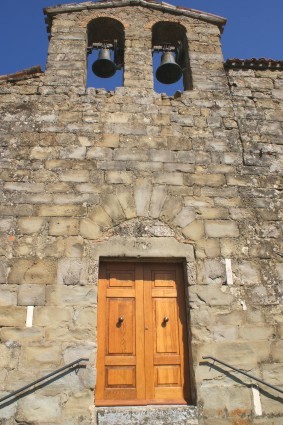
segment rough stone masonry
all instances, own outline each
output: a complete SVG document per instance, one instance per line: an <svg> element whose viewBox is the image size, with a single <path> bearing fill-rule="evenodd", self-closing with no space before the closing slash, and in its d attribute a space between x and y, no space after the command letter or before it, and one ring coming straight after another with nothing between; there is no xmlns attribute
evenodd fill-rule
<svg viewBox="0 0 283 425"><path fill-rule="evenodd" d="M129 423L224 425L281 425L283 421L282 394L261 384L252 389L252 381L237 372L205 364L201 356L213 356L283 389L283 317L282 313L283 271L282 213L283 129L283 62L268 60L230 60L223 64L220 37L226 19L212 15L149 0L115 0L50 7L45 10L51 35L46 71L35 68L15 74L0 77L0 107L1 111L0 144L1 153L0 168L0 398L40 377L81 357L90 358L86 369L80 369L9 403L1 403L0 425L77 424L119 424L130 416ZM188 317L195 406L187 409L158 407L147 410L143 420L139 408L125 408L123 415L113 408L98 415L94 403L96 356L97 287L99 259L105 257L183 258L188 286ZM112 18L123 24L125 36L124 69L124 86L112 91L86 87L86 49L88 42L88 24L98 18ZM191 83L189 89L172 97L153 91L152 52L152 27L159 22L168 22L183 26L186 32Z"/></svg>

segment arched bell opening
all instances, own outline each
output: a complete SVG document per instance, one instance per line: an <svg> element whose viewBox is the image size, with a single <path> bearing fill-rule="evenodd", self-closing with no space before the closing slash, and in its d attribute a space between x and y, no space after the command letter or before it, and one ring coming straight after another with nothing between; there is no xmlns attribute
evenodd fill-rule
<svg viewBox="0 0 283 425"><path fill-rule="evenodd" d="M154 88L156 92L161 93L165 92L169 95L173 95L177 91L191 90L192 88L189 64L188 45L186 33L186 29L182 25L172 22L157 22L152 29L152 45L153 61L154 83Z"/></svg>
<svg viewBox="0 0 283 425"><path fill-rule="evenodd" d="M123 70L124 68L124 54L125 38L123 25L117 20L110 18L98 18L91 21L88 25L87 31L88 33L88 45L87 50L88 60L87 87L104 88L108 90L114 90L116 87L123 86L124 82Z"/></svg>

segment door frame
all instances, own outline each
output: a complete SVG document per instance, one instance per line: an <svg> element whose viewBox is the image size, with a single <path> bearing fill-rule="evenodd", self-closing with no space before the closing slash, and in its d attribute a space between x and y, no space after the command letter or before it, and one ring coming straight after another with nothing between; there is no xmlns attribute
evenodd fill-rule
<svg viewBox="0 0 283 425"><path fill-rule="evenodd" d="M97 271L97 286L100 266L101 263L109 262L126 263L134 262L135 263L162 263L181 264L183 271L183 277L182 282L184 286L183 288L185 297L185 310L186 322L187 342L187 346L185 349L187 350L189 361L188 370L189 368L189 378L190 396L191 400L190 405L196 405L196 400L195 383L192 356L192 352L190 322L189 297L189 287L195 283L195 265L190 261L188 261L188 257L184 258L167 256L161 257L152 257L154 256L146 257L139 257L139 258L130 256L126 257L115 256L100 256L99 259ZM138 400L131 405L139 405ZM189 280L188 275L194 279ZM106 402L105 406L108 404ZM128 404L129 406L132 404Z"/></svg>

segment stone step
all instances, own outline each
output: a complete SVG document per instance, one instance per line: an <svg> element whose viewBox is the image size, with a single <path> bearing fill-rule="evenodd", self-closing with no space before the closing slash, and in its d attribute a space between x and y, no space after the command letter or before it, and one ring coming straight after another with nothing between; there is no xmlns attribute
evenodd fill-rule
<svg viewBox="0 0 283 425"><path fill-rule="evenodd" d="M156 406L112 407L105 407L97 408L97 425L174 425L198 425L198 421L197 408L194 406L174 406Z"/></svg>

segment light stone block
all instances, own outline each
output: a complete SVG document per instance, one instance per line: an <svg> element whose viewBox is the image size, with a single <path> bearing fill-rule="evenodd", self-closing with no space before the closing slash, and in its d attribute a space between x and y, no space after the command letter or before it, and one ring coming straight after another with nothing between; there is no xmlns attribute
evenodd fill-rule
<svg viewBox="0 0 283 425"><path fill-rule="evenodd" d="M224 238L235 237L235 238L239 236L239 230L236 222L225 220L212 220L210 221L205 221L205 230L207 237L212 237Z"/></svg>
<svg viewBox="0 0 283 425"><path fill-rule="evenodd" d="M82 205L50 205L46 206L40 206L38 211L38 215L40 216L49 217L47 216L54 217L61 217L68 216L66 217L78 216L84 216L86 211L86 207Z"/></svg>
<svg viewBox="0 0 283 425"><path fill-rule="evenodd" d="M49 226L49 235L56 236L74 236L78 234L79 230L79 220L77 219L69 218L63 217L65 218L51 218Z"/></svg>
<svg viewBox="0 0 283 425"><path fill-rule="evenodd" d="M19 259L14 261L9 274L8 279L8 283L21 284L23 283L28 284L52 284L56 282L57 270L57 262L50 258L40 260L26 259Z"/></svg>
<svg viewBox="0 0 283 425"><path fill-rule="evenodd" d="M13 327L17 326L24 327L26 318L26 309L25 307L15 306L1 306L0 309L0 327Z"/></svg>
<svg viewBox="0 0 283 425"><path fill-rule="evenodd" d="M57 421L60 416L61 411L60 402L60 397L46 397L41 395L35 394L30 394L28 399L20 400L18 406L18 410L16 415L17 421L39 421L43 424L50 424L55 423L52 421Z"/></svg>
<svg viewBox="0 0 283 425"><path fill-rule="evenodd" d="M120 204L127 219L131 219L136 217L137 213L136 212L135 202L133 194L133 191L131 187L121 187L119 186L116 191L116 194Z"/></svg>
<svg viewBox="0 0 283 425"><path fill-rule="evenodd" d="M27 284L23 284L19 286L18 299L17 305L27 306L44 305L45 303L45 286L43 285Z"/></svg>
<svg viewBox="0 0 283 425"><path fill-rule="evenodd" d="M17 223L18 227L20 233L25 234L30 234L37 233L42 230L42 228L45 222L45 219L40 217L22 217L20 218L19 218Z"/></svg>
<svg viewBox="0 0 283 425"><path fill-rule="evenodd" d="M150 183L145 180L138 180L136 183L134 191L134 195L137 214L137 216L148 216L149 207L151 195L152 187Z"/></svg>
<svg viewBox="0 0 283 425"><path fill-rule="evenodd" d="M63 258L59 260L58 269L58 275L57 279L59 284L68 285L83 285L87 284L88 280L88 272L87 261L83 259L77 259Z"/></svg>

